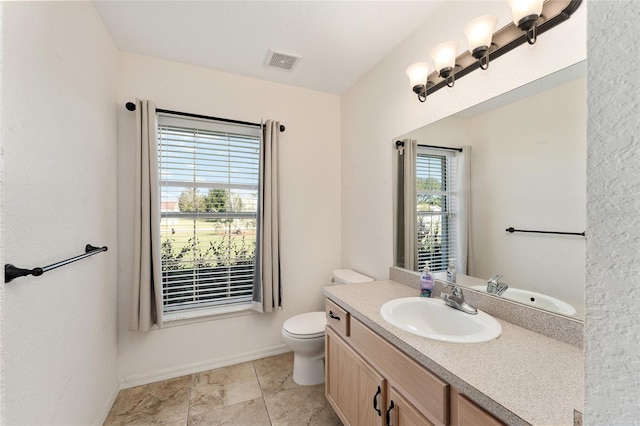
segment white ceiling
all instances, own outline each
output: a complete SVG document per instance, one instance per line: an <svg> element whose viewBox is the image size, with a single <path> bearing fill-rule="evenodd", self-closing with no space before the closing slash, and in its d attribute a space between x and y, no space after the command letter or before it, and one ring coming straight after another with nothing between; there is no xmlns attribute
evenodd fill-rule
<svg viewBox="0 0 640 426"><path fill-rule="evenodd" d="M93 1L95 6L119 50L160 58L320 91L341 94L350 87L399 43L421 25L442 2L438 1ZM264 67L269 49L291 53L302 57L292 72Z"/></svg>

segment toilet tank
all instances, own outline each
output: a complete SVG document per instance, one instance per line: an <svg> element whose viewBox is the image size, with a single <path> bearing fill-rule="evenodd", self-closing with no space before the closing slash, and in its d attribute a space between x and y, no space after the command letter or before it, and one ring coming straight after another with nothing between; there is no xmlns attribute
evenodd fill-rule
<svg viewBox="0 0 640 426"><path fill-rule="evenodd" d="M355 271L348 269L343 269L339 270L333 270L333 276L332 281L336 284L347 284L360 283L374 281L372 278L361 274Z"/></svg>

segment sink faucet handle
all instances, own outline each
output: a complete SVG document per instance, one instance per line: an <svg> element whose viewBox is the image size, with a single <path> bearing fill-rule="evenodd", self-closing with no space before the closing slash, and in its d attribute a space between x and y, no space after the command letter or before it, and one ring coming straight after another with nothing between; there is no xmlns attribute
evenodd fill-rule
<svg viewBox="0 0 640 426"><path fill-rule="evenodd" d="M446 305L464 312L473 315L477 314L477 309L466 302L463 295L462 290L459 286L452 283L443 283L445 284L444 288L452 287L451 294L443 292L441 294L441 298Z"/></svg>
<svg viewBox="0 0 640 426"><path fill-rule="evenodd" d="M451 287L451 296L460 297L462 297L462 289L457 285L453 283L447 282L443 282L443 286L446 290L447 287ZM448 294L444 293L442 295L449 296Z"/></svg>
<svg viewBox="0 0 640 426"><path fill-rule="evenodd" d="M498 284L499 281L503 276L504 275L496 274L488 280L488 283L491 283Z"/></svg>
<svg viewBox="0 0 640 426"><path fill-rule="evenodd" d="M461 297L463 296L462 291L462 289L458 286L453 286L452 293L453 296L457 297Z"/></svg>
<svg viewBox="0 0 640 426"><path fill-rule="evenodd" d="M503 276L499 274L494 276L487 281L487 293L497 295L501 295L507 290L508 286L507 284L499 282L502 277Z"/></svg>
<svg viewBox="0 0 640 426"><path fill-rule="evenodd" d="M442 289L445 290L449 287L451 287L451 296L461 297L462 291L456 284L443 281L442 284ZM448 294L443 291L443 293L442 291L443 296L449 296Z"/></svg>

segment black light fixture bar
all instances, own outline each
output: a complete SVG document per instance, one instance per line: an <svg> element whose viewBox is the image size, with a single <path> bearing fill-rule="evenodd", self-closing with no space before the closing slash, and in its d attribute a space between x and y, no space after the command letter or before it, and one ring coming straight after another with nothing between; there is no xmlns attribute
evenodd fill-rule
<svg viewBox="0 0 640 426"><path fill-rule="evenodd" d="M570 18L572 14L576 11L581 4L583 0L549 0L544 3L542 13L538 20L536 32L538 36ZM494 33L491 46L488 54L490 62L519 46L527 43L526 34L511 22L506 26ZM467 50L456 58L456 66L453 70L455 81L480 68L480 62ZM427 79L428 83L426 88L427 96L447 86L447 80L439 76L438 72L436 71L430 74Z"/></svg>

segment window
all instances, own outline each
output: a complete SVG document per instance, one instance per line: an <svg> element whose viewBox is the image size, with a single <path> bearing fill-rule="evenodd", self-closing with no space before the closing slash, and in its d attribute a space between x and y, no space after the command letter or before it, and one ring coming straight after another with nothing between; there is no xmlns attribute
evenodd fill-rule
<svg viewBox="0 0 640 426"><path fill-rule="evenodd" d="M161 244L163 299L163 313L172 314L206 310L229 311L249 308L252 300L256 251L256 229L259 185L260 129L255 127L163 114L158 115L159 176L161 197Z"/></svg>
<svg viewBox="0 0 640 426"><path fill-rule="evenodd" d="M418 147L416 161L416 237L418 264L418 271L423 270L427 261L432 271L442 271L446 270L449 260L455 257L456 250L455 246L456 214L455 198L456 166L455 152Z"/></svg>

